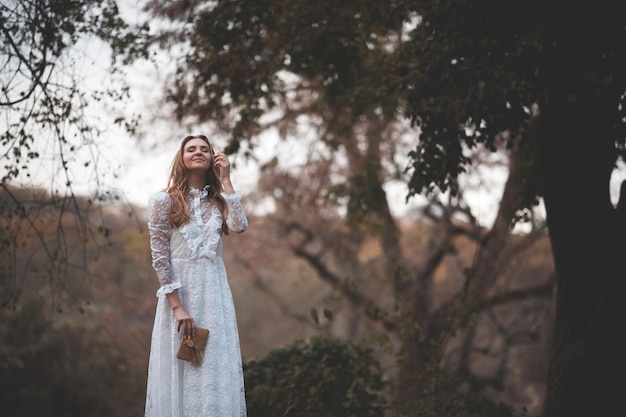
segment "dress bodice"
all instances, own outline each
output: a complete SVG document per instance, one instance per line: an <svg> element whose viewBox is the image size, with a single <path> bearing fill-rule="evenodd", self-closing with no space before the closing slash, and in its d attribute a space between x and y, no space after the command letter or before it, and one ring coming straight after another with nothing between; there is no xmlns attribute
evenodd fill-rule
<svg viewBox="0 0 626 417"><path fill-rule="evenodd" d="M170 225L168 216L171 205L171 196L165 192L159 192L150 196L148 210L148 226L150 233L150 242L152 254L152 262L161 285L157 294L167 294L181 286L173 277L171 264L174 259L183 259L187 261L192 261L196 259L210 259L221 253L223 231L222 226L222 215L217 207L209 197L207 190L192 189L186 196L186 201L190 216L190 222L177 228ZM248 222L243 207L240 202L238 194L222 194L228 204L225 210L226 222L229 231L239 233L247 230Z"/></svg>

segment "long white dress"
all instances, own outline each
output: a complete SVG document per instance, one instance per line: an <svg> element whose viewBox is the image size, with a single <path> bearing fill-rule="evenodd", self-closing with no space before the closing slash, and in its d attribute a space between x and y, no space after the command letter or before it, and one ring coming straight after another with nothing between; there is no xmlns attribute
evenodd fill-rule
<svg viewBox="0 0 626 417"><path fill-rule="evenodd" d="M222 217L218 209L207 197L207 191L192 189L187 198L191 219L189 223L178 228L171 228L168 221L168 213L171 203L170 196L163 191L150 196L148 209L149 217L148 223L152 256L152 263L160 283L150 351L145 412L145 417L246 417L245 393L238 331L233 300L222 255ZM177 290L184 308L193 317L195 324L210 329L209 340L200 366L175 358L181 335L177 330L177 324L165 294ZM238 233L247 230L248 221L237 194L222 194L227 202L226 220L230 232Z"/></svg>

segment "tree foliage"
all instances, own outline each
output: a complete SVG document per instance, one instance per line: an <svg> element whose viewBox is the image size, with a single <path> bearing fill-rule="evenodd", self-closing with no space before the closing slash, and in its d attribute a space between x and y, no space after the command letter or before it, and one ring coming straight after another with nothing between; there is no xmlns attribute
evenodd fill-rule
<svg viewBox="0 0 626 417"><path fill-rule="evenodd" d="M625 135L623 99L626 68L624 21L618 12L608 7L596 7L587 1L565 6L557 2L481 1L475 2L431 1L414 1L411 6L421 19L411 35L411 39L402 45L397 64L407 104L406 115L421 128L420 143L411 154L413 162L410 186L412 193L420 193L436 186L443 188L449 187L468 161L462 151L463 146L471 148L482 142L493 149L499 138L505 138L511 147L522 136L525 140L522 146L534 148L530 142L537 116L551 107L601 94L613 102L607 122L613 131L611 140L616 141L623 156ZM526 164L526 175L532 186L530 198L543 193L541 182L537 180L538 160L530 149Z"/></svg>
<svg viewBox="0 0 626 417"><path fill-rule="evenodd" d="M174 44L183 40L192 46L186 51L169 86L170 99L175 103L177 118L189 117L200 122L210 121L218 124L231 138L230 151L237 151L241 141L251 141L262 130L270 126L277 126L281 132L289 132L297 122L297 115L308 114L320 131L320 139L337 147L342 140L342 131L374 113L392 119L396 113L396 99L381 82L386 60L399 40L404 17L394 3L353 0L341 4L331 1L312 3L305 1L284 2L265 0L261 1L225 1L213 3L191 2L149 2L148 7L154 14L180 21L191 22L165 39ZM278 114L269 118L261 117L273 111Z"/></svg>
<svg viewBox="0 0 626 417"><path fill-rule="evenodd" d="M86 78L100 65L115 74L132 59L146 56L145 31L148 27L134 28L124 21L115 0L54 1L35 1L9 0L0 4L0 108L2 112L0 143L2 162L0 169L1 210L3 219L0 232L3 253L8 256L20 246L24 228L37 233L36 219L40 213L54 207L61 209L56 213L72 213L78 218L86 240L92 232L106 234L106 228L98 223L85 211L93 205L81 206L76 202L76 183L90 182L95 194L92 203L112 197L101 185L97 139L101 132L103 119L93 118L93 105L108 100L125 100L128 91L123 83L109 81L96 86L88 84ZM43 249L48 255L51 263L50 276L63 276L73 249L42 240ZM16 271L11 262L5 262L0 277L3 287L2 304L12 301L4 291L14 280ZM135 121L120 117L114 122L131 131ZM29 199L17 194L14 188L19 185L30 189ZM60 224L57 241L63 242L64 230ZM109 61L97 61L107 57Z"/></svg>
<svg viewBox="0 0 626 417"><path fill-rule="evenodd" d="M6 128L0 138L3 148L3 155L7 161L3 169L2 184L6 184L17 178L28 174L28 164L38 157L45 141L57 141L60 164L69 186L73 179L68 174L67 164L72 160L72 152L76 151L82 142L89 142L97 132L97 127L86 124L84 113L90 99L96 100L106 94L118 98L123 97L123 91L115 91L115 86L89 95L80 74L73 66L80 63L81 56L80 43L91 37L98 38L109 48L112 64L124 62L124 57L142 53L141 33L134 30L120 17L116 2L109 0L33 2L15 0L3 3L1 7L2 36L1 53L3 63L0 75L1 89L0 105L5 113L4 123Z"/></svg>

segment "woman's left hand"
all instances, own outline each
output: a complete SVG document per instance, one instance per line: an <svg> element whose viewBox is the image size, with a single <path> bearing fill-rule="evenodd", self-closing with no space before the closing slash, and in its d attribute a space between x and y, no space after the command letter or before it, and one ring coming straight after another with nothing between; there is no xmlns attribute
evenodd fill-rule
<svg viewBox="0 0 626 417"><path fill-rule="evenodd" d="M227 155L224 153L215 153L214 158L214 162L217 167L219 167L220 177L222 183L223 189L226 194L232 194L235 192L231 182L230 175L230 169L231 165Z"/></svg>
<svg viewBox="0 0 626 417"><path fill-rule="evenodd" d="M227 155L225 153L217 152L214 155L214 162L216 166L220 168L220 174L221 178L230 178L230 162Z"/></svg>

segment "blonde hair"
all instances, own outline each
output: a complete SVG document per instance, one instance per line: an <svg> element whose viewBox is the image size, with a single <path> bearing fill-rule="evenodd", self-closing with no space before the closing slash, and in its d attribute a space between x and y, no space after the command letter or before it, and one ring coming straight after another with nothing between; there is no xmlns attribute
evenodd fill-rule
<svg viewBox="0 0 626 417"><path fill-rule="evenodd" d="M188 183L187 169L184 164L183 157L185 145L192 139L200 139L206 142L210 150L211 158L213 158L215 152L207 137L203 135L194 135L185 137L182 141L179 149L174 157L172 164L167 188L165 190L171 197L171 205L169 215L169 222L174 227L179 227L190 222L190 217L189 210L185 200L185 196L190 190ZM205 178L205 185L208 191L208 198L210 198L219 210L222 216L222 229L225 234L228 234L228 228L226 224L226 217L225 212L227 208L226 202L221 193L223 189L219 169L212 161L210 168L207 170Z"/></svg>

